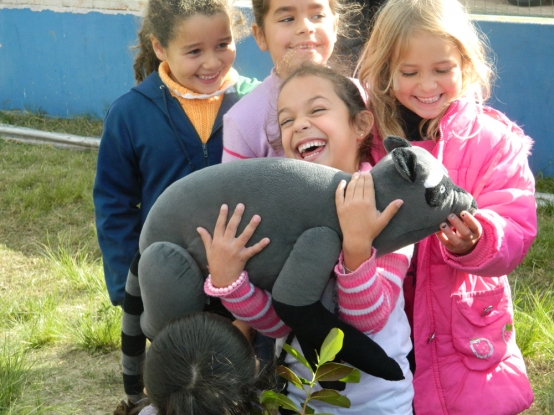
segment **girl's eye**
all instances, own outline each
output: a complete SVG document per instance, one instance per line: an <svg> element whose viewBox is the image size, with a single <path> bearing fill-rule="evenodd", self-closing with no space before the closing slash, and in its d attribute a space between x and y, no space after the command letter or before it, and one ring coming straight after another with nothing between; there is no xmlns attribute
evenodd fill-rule
<svg viewBox="0 0 554 415"><path fill-rule="evenodd" d="M197 55L201 53L201 50L199 49L194 49L196 50L189 51L188 54L191 55Z"/></svg>
<svg viewBox="0 0 554 415"><path fill-rule="evenodd" d="M320 112L325 111L325 108L321 107L317 107L319 108L315 108L312 110L312 114Z"/></svg>
<svg viewBox="0 0 554 415"><path fill-rule="evenodd" d="M218 45L219 50L220 49L224 49L228 48L230 44L228 43L222 43Z"/></svg>
<svg viewBox="0 0 554 415"><path fill-rule="evenodd" d="M288 118L290 119L285 119L281 121L280 121L279 125L281 126L279 127L283 127L285 126L291 122L292 122L292 119Z"/></svg>
<svg viewBox="0 0 554 415"><path fill-rule="evenodd" d="M325 18L326 17L325 14L320 14L322 13L318 14L317 14L313 16L313 19L320 20Z"/></svg>
<svg viewBox="0 0 554 415"><path fill-rule="evenodd" d="M290 22L291 22L295 19L292 17L286 17L281 19L280 18L279 22L285 22L283 23Z"/></svg>
<svg viewBox="0 0 554 415"><path fill-rule="evenodd" d="M447 68L449 69L436 70L437 73L441 74L445 74L451 72L451 70L454 68Z"/></svg>
<svg viewBox="0 0 554 415"><path fill-rule="evenodd" d="M416 75L416 72L401 72L401 75L404 77L411 77Z"/></svg>

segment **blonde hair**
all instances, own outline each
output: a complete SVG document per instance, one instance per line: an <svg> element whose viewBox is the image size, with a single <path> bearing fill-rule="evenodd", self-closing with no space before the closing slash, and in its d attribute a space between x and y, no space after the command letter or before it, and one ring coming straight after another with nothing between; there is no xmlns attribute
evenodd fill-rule
<svg viewBox="0 0 554 415"><path fill-rule="evenodd" d="M358 62L358 76L362 85L366 90L378 133L381 138L391 135L405 136L393 91L398 70L397 64L407 52L410 39L417 33L424 33L451 41L456 45L462 58L462 87L459 96L472 96L481 104L489 98L494 67L487 57L488 47L486 37L476 29L470 20L468 12L458 0L388 0L378 13L373 31ZM420 126L420 132L433 140L438 138L440 121L446 109L437 117L430 120L423 120Z"/></svg>

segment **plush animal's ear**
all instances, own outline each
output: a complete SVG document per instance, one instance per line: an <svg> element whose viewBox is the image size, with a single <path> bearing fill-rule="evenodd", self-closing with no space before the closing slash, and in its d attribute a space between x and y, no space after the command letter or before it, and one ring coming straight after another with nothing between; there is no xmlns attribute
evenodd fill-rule
<svg viewBox="0 0 554 415"><path fill-rule="evenodd" d="M388 154L389 153L396 148L405 147L411 147L411 145L409 141L400 137L394 136L388 136L383 140L383 144Z"/></svg>
<svg viewBox="0 0 554 415"><path fill-rule="evenodd" d="M395 167L401 176L406 180L411 183L415 182L416 176L416 170L417 158L414 152L407 148L396 148L390 153Z"/></svg>

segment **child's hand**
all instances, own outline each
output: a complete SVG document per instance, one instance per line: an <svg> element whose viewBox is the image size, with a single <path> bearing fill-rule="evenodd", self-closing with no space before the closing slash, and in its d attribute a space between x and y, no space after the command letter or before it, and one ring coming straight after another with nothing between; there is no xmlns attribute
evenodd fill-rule
<svg viewBox="0 0 554 415"><path fill-rule="evenodd" d="M250 239L261 220L260 215L254 215L242 233L236 238L237 229L241 221L243 212L245 208L243 204L239 203L227 225L228 208L225 204L221 206L220 212L215 226L213 240L207 230L201 227L197 228L205 247L213 287L219 288L227 287L237 280L244 269L245 264L250 258L264 249L270 243L269 238L264 238L253 246L247 248L246 245Z"/></svg>
<svg viewBox="0 0 554 415"><path fill-rule="evenodd" d="M373 240L378 236L403 204L403 200L396 200L390 203L383 212L379 212L376 207L373 180L370 172L354 173L345 193L344 190L346 184L344 180L340 182L336 192L336 208L343 236L343 250L344 266L351 270L355 270L370 257Z"/></svg>
<svg viewBox="0 0 554 415"><path fill-rule="evenodd" d="M439 240L445 247L450 252L461 255L467 254L472 251L482 234L482 227L477 219L467 211L464 211L460 213L461 219L454 214L449 215L448 220L451 226L449 226L447 222L440 224L440 231L436 233Z"/></svg>

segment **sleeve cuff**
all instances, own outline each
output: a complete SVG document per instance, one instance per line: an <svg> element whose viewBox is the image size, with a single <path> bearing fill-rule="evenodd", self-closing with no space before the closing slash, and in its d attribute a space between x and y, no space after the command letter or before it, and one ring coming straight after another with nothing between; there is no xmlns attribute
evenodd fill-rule
<svg viewBox="0 0 554 415"><path fill-rule="evenodd" d="M372 247L371 256L356 269L351 272L347 272L344 266L344 260L342 251L341 251L338 262L334 269L336 275L339 280L343 281L354 280L360 278L360 277L369 273L374 274L375 263L376 257L376 249Z"/></svg>

